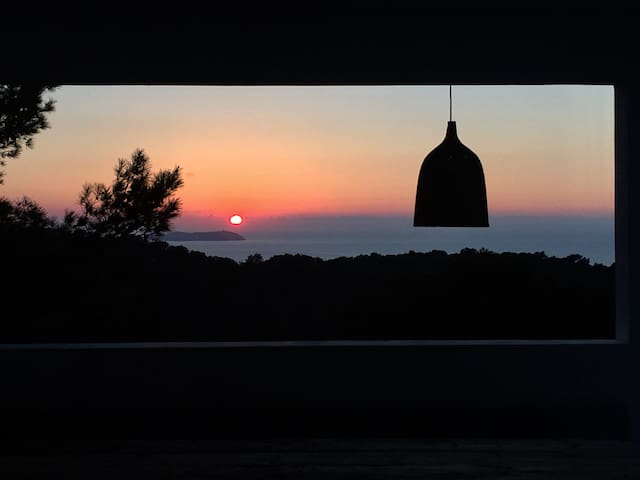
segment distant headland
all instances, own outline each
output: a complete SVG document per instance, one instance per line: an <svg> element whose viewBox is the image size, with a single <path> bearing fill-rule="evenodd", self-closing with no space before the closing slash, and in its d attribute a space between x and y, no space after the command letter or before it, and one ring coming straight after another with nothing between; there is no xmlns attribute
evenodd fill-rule
<svg viewBox="0 0 640 480"><path fill-rule="evenodd" d="M223 230L219 231L197 232L180 232L182 231L166 232L161 238L166 241L232 241L245 240L245 238L234 232Z"/></svg>

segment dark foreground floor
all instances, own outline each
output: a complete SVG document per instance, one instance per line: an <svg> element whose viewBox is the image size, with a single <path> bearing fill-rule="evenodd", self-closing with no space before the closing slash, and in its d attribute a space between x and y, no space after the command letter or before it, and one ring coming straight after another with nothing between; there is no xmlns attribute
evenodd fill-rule
<svg viewBox="0 0 640 480"><path fill-rule="evenodd" d="M640 445L617 441L501 440L476 440L356 439L292 439L209 441L204 440L154 441L66 441L62 442L38 441L3 442L0 458L0 479L143 479L363 479L544 479L548 480L625 479L640 479Z"/></svg>

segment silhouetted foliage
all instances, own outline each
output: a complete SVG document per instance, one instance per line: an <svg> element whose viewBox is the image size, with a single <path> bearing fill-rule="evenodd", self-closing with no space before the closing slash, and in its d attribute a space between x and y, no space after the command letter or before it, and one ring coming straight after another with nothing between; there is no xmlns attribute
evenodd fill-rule
<svg viewBox="0 0 640 480"><path fill-rule="evenodd" d="M0 221L0 262L4 312L0 335L4 342L59 341L249 340L415 339L510 339L615 338L615 300L614 265L592 264L580 254L559 258L537 253L500 253L466 248L455 255L440 251L394 255L373 254L324 260L304 255L282 255L243 262L207 255L160 241L150 243L137 236L102 237L78 230L61 228L11 229ZM38 301L24 301L24 286L28 284L30 298Z"/></svg>
<svg viewBox="0 0 640 480"><path fill-rule="evenodd" d="M0 196L0 222L9 222L11 218L13 211L13 206L11 202L6 198Z"/></svg>
<svg viewBox="0 0 640 480"><path fill-rule="evenodd" d="M115 178L110 187L100 183L85 184L80 195L81 214L77 219L77 226L103 236L118 237L132 235L142 236L145 240L151 236L158 236L171 228L171 220L179 215L181 207L180 200L172 195L183 185L182 173L179 165L171 170L161 170L152 174L148 156L140 149L136 149L129 160L119 159L115 169ZM76 219L69 212L65 218L69 225Z"/></svg>
<svg viewBox="0 0 640 480"><path fill-rule="evenodd" d="M0 198L0 223L9 224L15 227L27 228L32 229L55 227L55 221L49 218L44 208L28 197L25 196L13 203L5 198Z"/></svg>
<svg viewBox="0 0 640 480"><path fill-rule="evenodd" d="M25 146L29 148L33 148L33 137L42 130L50 127L46 114L54 111L55 101L51 98L44 100L43 95L54 90L57 86L51 85L23 84L0 84L0 184L3 183L4 172L2 170L7 158L15 158L19 156Z"/></svg>
<svg viewBox="0 0 640 480"><path fill-rule="evenodd" d="M253 253L255 254L251 254L245 259L244 263L249 264L258 264L263 262L264 260L262 255L258 253Z"/></svg>

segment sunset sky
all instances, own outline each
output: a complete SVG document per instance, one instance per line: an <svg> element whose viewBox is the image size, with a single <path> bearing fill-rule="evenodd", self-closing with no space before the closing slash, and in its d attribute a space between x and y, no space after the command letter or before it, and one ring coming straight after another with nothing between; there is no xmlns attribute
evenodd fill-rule
<svg viewBox="0 0 640 480"><path fill-rule="evenodd" d="M128 158L137 147L149 154L153 171L178 165L183 168L185 185L177 194L183 201L183 213L175 226L185 229L221 228L232 213L243 215L247 220L290 215L412 215L418 171L426 154L443 140L449 115L449 86L440 86L62 86L53 93L57 110L50 115L51 128L37 135L33 150L25 149L20 158L7 160L5 184L0 187L0 195L14 200L25 194L45 207L50 214L60 217L65 209L80 210L76 199L85 181L111 183L117 158ZM453 86L453 115L461 141L479 156L485 172L490 214L604 214L614 211L614 94L612 86L461 86Z"/></svg>

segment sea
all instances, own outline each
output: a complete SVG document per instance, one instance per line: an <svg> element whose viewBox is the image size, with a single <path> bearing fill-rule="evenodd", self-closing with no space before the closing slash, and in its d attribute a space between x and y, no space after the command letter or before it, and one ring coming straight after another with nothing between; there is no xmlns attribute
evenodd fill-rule
<svg viewBox="0 0 640 480"><path fill-rule="evenodd" d="M484 249L496 252L544 252L547 256L562 257L576 254L586 258L593 264L611 265L615 260L614 215L539 216L514 216L506 215L490 217L490 228L449 228L413 227L411 217L368 217L361 216L280 218L254 226L244 225L237 229L230 226L226 230L235 231L246 239L237 241L192 241L168 242L173 245L178 245L213 256L230 258L238 262L244 262L249 255L260 254L265 260L277 255L290 254L302 254L327 260L340 257L351 257L375 253L386 255L439 250L454 254L465 248Z"/></svg>

